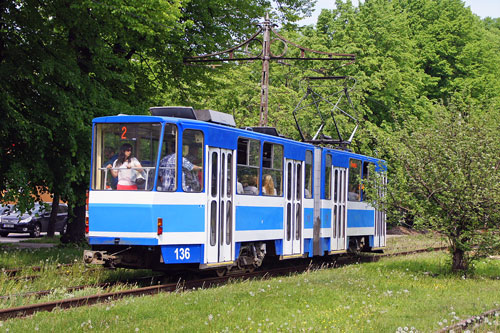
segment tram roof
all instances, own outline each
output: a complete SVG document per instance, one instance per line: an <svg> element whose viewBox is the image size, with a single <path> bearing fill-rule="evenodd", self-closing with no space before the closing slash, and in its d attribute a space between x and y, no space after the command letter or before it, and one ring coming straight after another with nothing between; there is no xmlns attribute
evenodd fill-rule
<svg viewBox="0 0 500 333"><path fill-rule="evenodd" d="M320 148L324 151L334 153L339 157L341 156L345 158L356 158L365 161L376 163L384 160L340 149L329 147L321 147L287 138L283 137L270 135L245 129L237 128L204 121L182 118L168 117L145 115L117 115L115 116L109 116L94 118L92 123L152 123L156 122L163 123L171 123L185 125L193 125L200 129L204 127L208 129L219 129L231 132L251 139L266 140L274 143L289 144L300 146L304 148Z"/></svg>

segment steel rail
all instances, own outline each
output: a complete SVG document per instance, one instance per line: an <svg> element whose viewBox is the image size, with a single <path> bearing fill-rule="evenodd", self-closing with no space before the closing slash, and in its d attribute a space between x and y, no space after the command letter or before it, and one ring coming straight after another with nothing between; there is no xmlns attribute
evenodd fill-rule
<svg viewBox="0 0 500 333"><path fill-rule="evenodd" d="M41 266L30 266L32 267L22 268L2 269L0 272L8 276L14 276L18 274L20 272L24 270L30 270L30 269L35 272L39 272L44 268ZM74 265L75 264L69 263L71 264L59 264L56 266L57 268L70 267Z"/></svg>
<svg viewBox="0 0 500 333"><path fill-rule="evenodd" d="M436 333L459 332L469 328L471 325L480 324L487 318L492 317L500 313L500 308L490 310L475 316L470 317L459 322L453 325L451 325L437 331Z"/></svg>
<svg viewBox="0 0 500 333"><path fill-rule="evenodd" d="M59 300L43 303L34 304L4 309L0 309L0 320L4 320L17 317L25 317L41 311L51 311L57 308L65 309L69 308L95 304L118 299L129 296L138 296L153 295L162 292L171 292L179 290L198 288L205 288L223 284L232 279L247 279L266 276L273 276L282 273L296 272L307 267L309 265L300 266L277 269L269 271L262 271L247 273L240 275L229 275L221 277L214 277L206 279L180 282L139 288L114 292L105 293L82 297Z"/></svg>
<svg viewBox="0 0 500 333"><path fill-rule="evenodd" d="M4 320L19 317L25 317L41 311L51 311L57 308L65 309L106 302L107 301L120 299L129 296L137 296L152 295L164 292L171 292L179 290L184 290L196 288L205 288L217 286L224 284L231 280L246 280L259 277L265 278L275 276L281 276L292 273L302 272L307 270L324 267L325 262L311 265L311 258L304 258L302 261L308 260L308 263L262 271L258 271L247 273L228 274L221 277L212 277L198 280L184 281L178 281L180 282L131 289L116 292L102 293L94 295L76 298L65 299L4 309L0 309L0 320ZM437 247L390 254L362 256L349 255L336 257L332 263L330 255L321 259L326 259L335 267L362 262L377 262L382 258L415 254L424 252L439 251L447 248L445 247Z"/></svg>
<svg viewBox="0 0 500 333"><path fill-rule="evenodd" d="M120 284L129 284L140 283L144 281L149 281L153 281L158 278L162 278L165 276L159 275L152 275L143 277L128 279L109 282L104 282L99 284L95 284L75 286L65 288L65 291L69 293L90 288L106 288L114 286ZM0 296L0 300L9 299L19 297L29 297L33 296L38 297L49 295L57 291L57 289L49 289L47 290L36 291L24 292L26 293L11 294ZM149 282L149 285L153 285L153 283Z"/></svg>

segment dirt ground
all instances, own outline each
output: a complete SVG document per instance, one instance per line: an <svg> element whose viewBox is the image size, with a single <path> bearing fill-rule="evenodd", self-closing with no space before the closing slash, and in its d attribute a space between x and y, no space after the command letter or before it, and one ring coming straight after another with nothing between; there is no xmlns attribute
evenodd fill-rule
<svg viewBox="0 0 500 333"><path fill-rule="evenodd" d="M397 226L387 230L387 235L410 235L425 234L429 231L420 231L413 229L408 228L401 226Z"/></svg>

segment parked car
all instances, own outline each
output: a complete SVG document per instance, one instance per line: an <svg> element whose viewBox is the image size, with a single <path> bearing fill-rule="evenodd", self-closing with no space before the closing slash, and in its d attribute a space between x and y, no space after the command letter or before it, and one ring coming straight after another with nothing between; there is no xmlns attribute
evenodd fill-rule
<svg viewBox="0 0 500 333"><path fill-rule="evenodd" d="M51 203L46 203L42 204L36 203L34 208L31 212L25 213L20 213L19 211L13 210L14 206L4 211L0 218L0 236L5 237L10 233L30 233L30 237L39 237L42 232L46 232L48 229L48 225L51 212ZM59 207L55 227L55 231L63 234L67 231L68 209L67 204L59 204Z"/></svg>
<svg viewBox="0 0 500 333"><path fill-rule="evenodd" d="M7 211L11 209L12 205L0 205L0 216L7 212Z"/></svg>

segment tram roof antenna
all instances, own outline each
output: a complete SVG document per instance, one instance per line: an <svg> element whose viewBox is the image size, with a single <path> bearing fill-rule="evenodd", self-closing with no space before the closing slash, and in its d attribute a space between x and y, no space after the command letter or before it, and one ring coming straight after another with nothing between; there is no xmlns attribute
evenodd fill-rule
<svg viewBox="0 0 500 333"><path fill-rule="evenodd" d="M350 97L349 92L354 88L356 81L354 78L345 76L331 76L327 77L306 77L304 78L308 83L305 95L301 99L292 113L302 141L314 144L322 145L335 145L342 149L346 149L350 145L359 126L359 121L354 117L339 107L339 104L344 96L345 96L351 108L355 111L354 106ZM297 118L297 111L314 105L315 108L321 120L321 123L316 133L311 140L306 139ZM313 90L310 81L319 81L322 80L344 80L344 85L343 89L337 91L327 96L328 97L336 95L340 95L339 96L335 104L330 101ZM322 132L326 124L325 120L319 109L319 102L324 102L332 106L330 113L339 139L334 139L325 136ZM336 121L334 112L336 109L355 122L355 127L347 140L343 139ZM347 86L347 82L348 78L354 80L354 84L349 88ZM301 105L310 95L312 99L312 102L307 104Z"/></svg>

